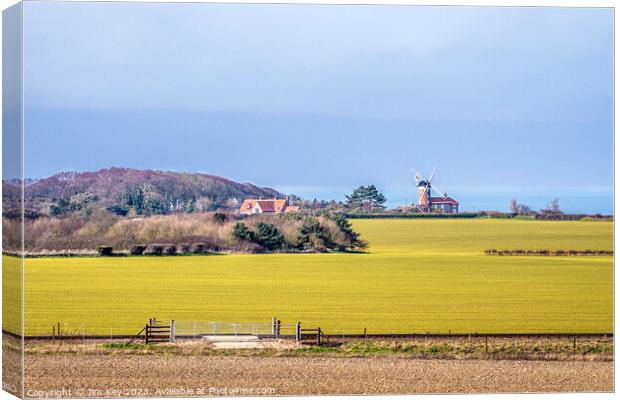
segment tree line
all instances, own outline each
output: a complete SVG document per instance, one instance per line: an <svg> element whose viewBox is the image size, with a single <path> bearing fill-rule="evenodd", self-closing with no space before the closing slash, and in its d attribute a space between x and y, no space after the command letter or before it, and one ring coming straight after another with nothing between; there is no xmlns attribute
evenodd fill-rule
<svg viewBox="0 0 620 400"><path fill-rule="evenodd" d="M518 202L516 198L513 198L509 204L509 209L512 214L522 216L534 216L538 214L545 215L560 215L564 214L560 207L559 199L557 197L548 203L546 207L537 212L530 207L526 204Z"/></svg>

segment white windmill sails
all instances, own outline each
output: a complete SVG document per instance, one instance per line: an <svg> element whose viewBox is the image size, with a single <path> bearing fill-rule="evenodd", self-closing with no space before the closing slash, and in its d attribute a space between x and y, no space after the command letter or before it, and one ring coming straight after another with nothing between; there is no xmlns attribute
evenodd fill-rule
<svg viewBox="0 0 620 400"><path fill-rule="evenodd" d="M416 185L418 192L417 207L420 212L430 212L432 204L431 195L431 189L438 193L442 197L447 197L446 193L441 191L431 183L436 174L437 168L438 167L434 167L428 179L423 176L419 171L412 169L411 170L415 175Z"/></svg>

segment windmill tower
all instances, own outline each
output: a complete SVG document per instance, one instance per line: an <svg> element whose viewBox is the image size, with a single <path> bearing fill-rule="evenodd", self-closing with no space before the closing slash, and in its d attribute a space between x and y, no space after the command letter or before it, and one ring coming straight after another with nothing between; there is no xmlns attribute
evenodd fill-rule
<svg viewBox="0 0 620 400"><path fill-rule="evenodd" d="M417 204L416 204L418 211L424 213L428 213L432 211L433 199L431 195L431 191L434 190L438 193L445 199L448 195L440 192L437 188L432 186L432 181L436 173L437 168L434 167L428 179L424 177L421 173L415 171L417 194Z"/></svg>
<svg viewBox="0 0 620 400"><path fill-rule="evenodd" d="M417 207L420 212L426 213L431 211L431 182L433 178L437 168L434 168L431 174L429 179L426 179L421 173L417 172L415 174L416 178L417 196Z"/></svg>

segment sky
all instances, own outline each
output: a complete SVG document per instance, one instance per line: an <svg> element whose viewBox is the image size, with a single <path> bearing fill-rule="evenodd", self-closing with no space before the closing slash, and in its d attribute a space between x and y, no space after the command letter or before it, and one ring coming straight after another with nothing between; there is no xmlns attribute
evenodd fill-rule
<svg viewBox="0 0 620 400"><path fill-rule="evenodd" d="M24 4L24 88L25 176L42 177L66 170L96 170L113 166L210 173L309 197L339 199L360 184L374 184L391 197L390 205L412 201L415 196L412 168L427 174L437 165L436 186L458 199L466 209L506 209L510 198L529 199L536 208L557 196L574 212L613 212L613 9L472 7L115 3L28 2Z"/></svg>

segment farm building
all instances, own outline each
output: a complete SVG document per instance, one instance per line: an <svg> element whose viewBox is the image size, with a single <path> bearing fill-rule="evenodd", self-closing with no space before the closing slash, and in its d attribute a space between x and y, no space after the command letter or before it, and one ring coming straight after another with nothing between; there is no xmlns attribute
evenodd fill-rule
<svg viewBox="0 0 620 400"><path fill-rule="evenodd" d="M288 198L282 199L272 198L274 199L245 199L242 204L239 211L242 214L252 214L273 213L275 214L296 212L299 210L299 206L293 206L289 204Z"/></svg>
<svg viewBox="0 0 620 400"><path fill-rule="evenodd" d="M452 198L447 196L445 197L430 197L430 206L431 210L438 210L444 213L448 213L449 214L454 213L458 213L459 202Z"/></svg>

